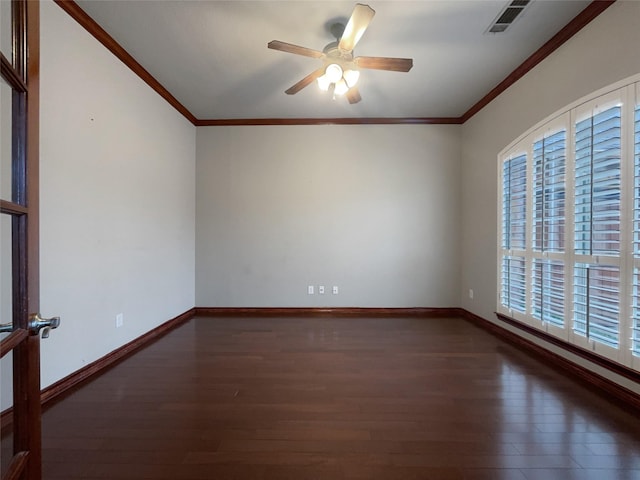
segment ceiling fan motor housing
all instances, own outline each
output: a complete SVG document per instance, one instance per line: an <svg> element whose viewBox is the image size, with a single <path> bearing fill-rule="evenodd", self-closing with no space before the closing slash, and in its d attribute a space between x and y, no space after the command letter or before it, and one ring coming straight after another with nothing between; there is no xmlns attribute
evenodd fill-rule
<svg viewBox="0 0 640 480"><path fill-rule="evenodd" d="M326 56L329 62L336 61L341 61L349 62L353 61L353 51L346 51L339 48L339 42L335 41L328 44L324 47L323 52Z"/></svg>

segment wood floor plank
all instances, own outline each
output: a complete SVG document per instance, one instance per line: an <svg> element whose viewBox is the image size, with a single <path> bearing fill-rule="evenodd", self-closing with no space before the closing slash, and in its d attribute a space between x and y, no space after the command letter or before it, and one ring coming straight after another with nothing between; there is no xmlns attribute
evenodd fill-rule
<svg viewBox="0 0 640 480"><path fill-rule="evenodd" d="M276 479L388 480L401 479L473 480L640 479L640 424L637 417L578 382L460 318L340 318L324 317L201 317L189 321L92 380L76 388L43 412L44 480L221 479L271 480Z"/></svg>

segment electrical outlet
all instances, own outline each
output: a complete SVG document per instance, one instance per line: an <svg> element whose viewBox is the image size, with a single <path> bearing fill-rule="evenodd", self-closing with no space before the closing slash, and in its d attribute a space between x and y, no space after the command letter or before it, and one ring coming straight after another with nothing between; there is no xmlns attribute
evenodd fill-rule
<svg viewBox="0 0 640 480"><path fill-rule="evenodd" d="M115 324L116 322L116 328L119 328L123 326L124 319L123 318L123 314L121 313L117 314L116 317Z"/></svg>
<svg viewBox="0 0 640 480"><path fill-rule="evenodd" d="M469 289L469 290L468 294L470 299L473 299L474 297L474 293L473 289Z"/></svg>
<svg viewBox="0 0 640 480"><path fill-rule="evenodd" d="M320 294L324 294L325 292L325 287L322 285L318 287L318 293Z"/></svg>
<svg viewBox="0 0 640 480"><path fill-rule="evenodd" d="M333 294L338 294L339 292L338 286L333 286L332 291Z"/></svg>
<svg viewBox="0 0 640 480"><path fill-rule="evenodd" d="M313 285L309 285L308 288L308 293L309 295L313 295L314 293L314 287Z"/></svg>

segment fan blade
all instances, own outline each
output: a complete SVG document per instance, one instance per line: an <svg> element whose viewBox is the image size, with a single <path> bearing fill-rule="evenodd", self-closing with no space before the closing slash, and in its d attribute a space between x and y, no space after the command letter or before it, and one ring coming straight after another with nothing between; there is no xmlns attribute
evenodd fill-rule
<svg viewBox="0 0 640 480"><path fill-rule="evenodd" d="M268 48L294 54L316 58L320 58L324 56L324 53L319 51L284 42L274 40L268 43Z"/></svg>
<svg viewBox="0 0 640 480"><path fill-rule="evenodd" d="M360 68L381 70L403 72L408 72L413 66L413 59L378 57L364 57L358 57L354 59L354 63Z"/></svg>
<svg viewBox="0 0 640 480"><path fill-rule="evenodd" d="M310 84L319 77L324 74L325 70L324 66L318 69L302 79L302 80L298 82L284 92L289 95L293 95L297 93L304 88Z"/></svg>
<svg viewBox="0 0 640 480"><path fill-rule="evenodd" d="M347 91L346 96L350 104L354 104L360 102L362 98L361 97L359 93L359 90L355 86L353 87Z"/></svg>
<svg viewBox="0 0 640 480"><path fill-rule="evenodd" d="M339 42L339 49L349 52L352 51L364 33L376 12L368 5L356 4L351 16L344 30L344 32Z"/></svg>

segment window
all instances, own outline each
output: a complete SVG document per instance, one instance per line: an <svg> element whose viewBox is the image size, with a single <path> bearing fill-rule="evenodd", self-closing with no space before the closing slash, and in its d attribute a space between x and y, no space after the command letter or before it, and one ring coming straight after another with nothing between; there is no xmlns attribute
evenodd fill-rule
<svg viewBox="0 0 640 480"><path fill-rule="evenodd" d="M640 371L640 75L579 101L533 128L499 155L499 191L498 300L498 312L535 327L564 340Z"/></svg>

